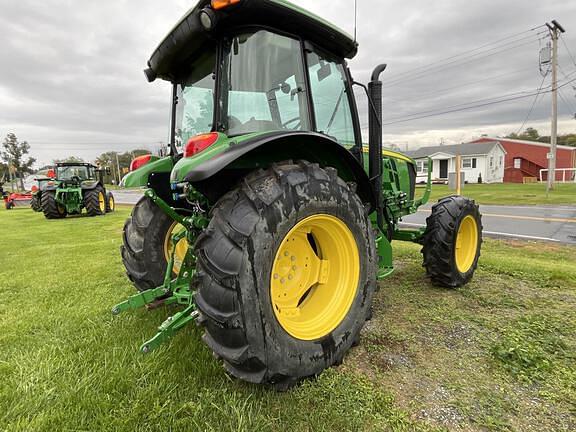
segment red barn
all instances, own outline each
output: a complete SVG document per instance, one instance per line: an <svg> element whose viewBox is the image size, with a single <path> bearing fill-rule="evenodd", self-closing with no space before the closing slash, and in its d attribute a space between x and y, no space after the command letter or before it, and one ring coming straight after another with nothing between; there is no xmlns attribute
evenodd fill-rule
<svg viewBox="0 0 576 432"><path fill-rule="evenodd" d="M504 182L511 183L523 183L525 177L530 177L540 178L540 169L548 169L548 163L547 155L550 151L550 144L528 141L503 138L483 137L474 141L476 143L497 141L503 146L507 153L505 159ZM557 145L557 169L566 168L576 169L576 147ZM575 180L576 170L564 172L561 171L556 173L556 180L561 182L564 178L566 181ZM543 172L543 179L547 179L547 173Z"/></svg>

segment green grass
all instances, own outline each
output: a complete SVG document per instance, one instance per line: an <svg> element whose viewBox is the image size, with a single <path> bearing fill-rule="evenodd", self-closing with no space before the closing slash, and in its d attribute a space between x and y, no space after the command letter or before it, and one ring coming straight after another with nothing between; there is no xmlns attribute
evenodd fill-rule
<svg viewBox="0 0 576 432"><path fill-rule="evenodd" d="M503 183L501 184L473 184L465 185L461 195L463 195L476 200L479 204L508 205L576 205L576 184L559 184L555 185L555 190L546 197L546 184L523 184ZM436 202L439 198L456 193L450 190L447 185L433 185L431 201ZM417 196L420 196L423 192L420 186L417 190Z"/></svg>
<svg viewBox="0 0 576 432"><path fill-rule="evenodd" d="M575 248L529 243L486 242L480 269L471 285L454 291L432 287L425 278L417 245L395 244L397 272L382 283L374 304L374 319L366 325L360 346L352 350L341 365L283 395L229 378L200 340L200 330L190 325L170 343L148 357L138 353L139 346L169 314L170 310L140 311L112 318L110 308L133 291L123 272L119 251L122 225L130 209L121 207L116 213L96 218L79 217L50 221L28 210L0 211L1 242L0 261L0 431L320 431L515 430L520 431L575 430L576 398L574 363L576 350L576 269L573 263Z"/></svg>

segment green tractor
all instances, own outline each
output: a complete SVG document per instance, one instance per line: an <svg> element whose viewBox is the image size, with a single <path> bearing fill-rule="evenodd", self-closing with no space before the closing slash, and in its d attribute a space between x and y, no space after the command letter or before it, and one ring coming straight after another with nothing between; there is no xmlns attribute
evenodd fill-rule
<svg viewBox="0 0 576 432"><path fill-rule="evenodd" d="M124 227L121 253L128 276L139 292L113 308L113 314L142 307L173 305L183 308L160 326L157 334L140 348L148 354L193 320L204 328L203 340L232 376L249 382L270 385L281 390L341 362L349 349L359 342L361 328L371 316L371 303L379 281L393 273L392 241L421 243L425 270L433 283L454 289L467 283L473 276L480 254L482 226L477 204L460 196L445 198L433 206L425 229L402 229L399 222L428 201L431 190L431 168L422 196L415 196L416 171L413 159L382 148L382 83L379 78L386 66L377 66L367 87L354 81L345 60L357 55L356 40L322 19L284 0L203 0L189 11L152 54L145 72L149 82L159 78L173 83L170 156L164 158L142 157L133 161L132 170L123 180L124 186L147 188ZM369 146L363 145L359 116L353 92L354 85L368 93Z"/></svg>
<svg viewBox="0 0 576 432"><path fill-rule="evenodd" d="M90 216L102 215L115 210L115 201L111 192L106 192L103 180L104 174L108 172L88 163L57 163L55 170L56 178L48 183L42 191L40 201L41 209L47 219L60 219L68 215L81 214L82 209L86 209L86 213Z"/></svg>

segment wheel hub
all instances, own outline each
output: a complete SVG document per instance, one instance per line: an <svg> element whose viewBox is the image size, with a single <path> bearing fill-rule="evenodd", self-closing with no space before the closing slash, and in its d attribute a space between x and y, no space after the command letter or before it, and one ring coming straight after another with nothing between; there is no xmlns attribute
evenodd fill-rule
<svg viewBox="0 0 576 432"><path fill-rule="evenodd" d="M476 255L478 244L478 227L476 221L472 215L467 215L462 220L459 227L456 239L455 258L456 266L461 273L467 273L473 265Z"/></svg>
<svg viewBox="0 0 576 432"><path fill-rule="evenodd" d="M274 312L279 323L293 337L304 340L318 339L328 334L341 323L351 306L357 290L359 275L359 253L354 237L348 227L338 218L328 215L315 215L301 221L288 233L279 246L271 272L271 296Z"/></svg>

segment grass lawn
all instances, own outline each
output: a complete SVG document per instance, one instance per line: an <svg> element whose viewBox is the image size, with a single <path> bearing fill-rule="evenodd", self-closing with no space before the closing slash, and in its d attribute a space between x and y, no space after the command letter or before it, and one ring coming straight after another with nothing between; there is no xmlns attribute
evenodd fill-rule
<svg viewBox="0 0 576 432"><path fill-rule="evenodd" d="M109 309L134 291L123 272L119 251L122 225L130 210L122 207L116 213L98 218L79 217L50 221L29 210L0 211L2 247L0 253L0 431L352 431L387 430L400 431L457 430L576 431L576 283L575 248L545 244L486 241L480 268L473 282L465 288L453 291L432 287L425 278L417 245L395 245L397 273L382 283L374 304L374 319L367 324L359 347L353 349L341 365L283 395L229 378L201 341L198 328L189 326L170 343L148 357L138 353L138 347L164 319L170 311L136 312L113 318Z"/></svg>
<svg viewBox="0 0 576 432"><path fill-rule="evenodd" d="M576 184L557 184L554 191L550 193L549 197L546 197L546 184L517 184L507 183L505 184L473 184L465 185L462 194L476 200L479 204L510 205L576 205ZM431 202L436 202L439 198L456 193L450 190L447 185L433 185ZM424 192L419 186L416 193L418 197Z"/></svg>

